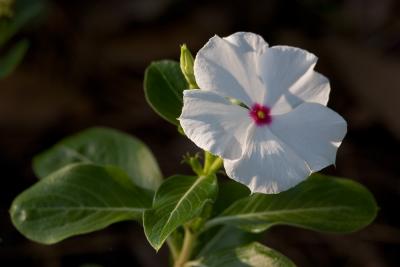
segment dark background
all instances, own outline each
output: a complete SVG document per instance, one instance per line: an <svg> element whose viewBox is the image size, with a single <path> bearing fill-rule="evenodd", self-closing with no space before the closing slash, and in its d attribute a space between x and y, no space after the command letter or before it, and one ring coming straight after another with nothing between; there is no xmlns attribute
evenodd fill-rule
<svg viewBox="0 0 400 267"><path fill-rule="evenodd" d="M374 194L380 207L379 215L374 223L362 231L348 235L332 235L285 227L276 227L266 234L264 242L293 259L300 267L331 266L379 267L400 266L400 214L400 155L400 2L395 0L291 1L199 1L165 0L73 1L65 0L49 2L40 22L28 26L18 35L30 38L31 46L23 62L13 74L0 82L0 168L1 172L0 209L0 266L32 266L55 267L80 266L85 263L96 263L105 266L167 266L167 253L164 247L157 255L146 242L140 227L133 223L120 223L98 232L72 238L52 246L39 245L24 238L12 227L8 214L8 209L14 197L36 181L31 168L31 160L33 156L68 135L94 125L110 126L137 136L146 142L156 155L165 176L187 170L180 162L182 153L196 150L194 145L177 133L175 127L158 117L145 103L142 86L144 69L151 61L166 58L179 59L179 44L186 43L194 53L214 34L225 36L240 30L260 33L270 45L281 44L297 46L313 52L320 57L316 69L331 79L332 92L329 105L348 120L349 132L339 150L336 169L331 167L328 171L339 176L350 177L367 186Z"/></svg>

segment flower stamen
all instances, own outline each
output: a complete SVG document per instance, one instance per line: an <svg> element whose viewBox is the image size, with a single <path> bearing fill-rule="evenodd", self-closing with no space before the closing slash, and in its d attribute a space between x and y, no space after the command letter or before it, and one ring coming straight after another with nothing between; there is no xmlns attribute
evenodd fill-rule
<svg viewBox="0 0 400 267"><path fill-rule="evenodd" d="M266 106L256 103L251 108L249 112L250 117L251 117L256 124L258 126L262 126L270 124L272 122L272 118L270 114L270 109Z"/></svg>

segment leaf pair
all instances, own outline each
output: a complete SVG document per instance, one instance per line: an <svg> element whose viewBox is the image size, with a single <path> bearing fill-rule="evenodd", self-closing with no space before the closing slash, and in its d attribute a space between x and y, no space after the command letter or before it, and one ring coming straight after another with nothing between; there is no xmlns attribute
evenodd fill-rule
<svg viewBox="0 0 400 267"><path fill-rule="evenodd" d="M153 193L149 189L155 190L161 182L161 174L153 156L146 146L138 140L125 134L107 128L93 128L71 137L67 138L34 159L34 165L35 173L42 179L33 186L22 193L14 200L10 210L12 220L16 228L27 237L38 242L48 244L55 243L68 237L101 229L113 223L124 220L141 220L143 211L151 206Z"/></svg>
<svg viewBox="0 0 400 267"><path fill-rule="evenodd" d="M241 231L224 226L215 232L212 228L218 225L227 225L254 233L262 232L274 225L290 225L317 231L343 233L359 230L367 225L375 218L377 210L375 200L368 190L354 181L315 174L293 189L274 195L256 194L250 195L247 189L235 182L226 183L221 185L221 191L214 206L216 211L223 211L205 223L200 240L201 244L198 249L198 257L205 257L209 260L208 255L216 251L224 251L235 246L240 250L240 246L246 241L251 241L256 236L249 236ZM158 190L154 199L153 208L144 212L144 225L146 236L154 248L158 250L171 233L180 226L199 215L205 204L215 200L217 188L216 180L214 176L196 178L197 177L175 176L166 180ZM269 266L268 265L256 265L249 266ZM215 260L220 257L216 256Z"/></svg>

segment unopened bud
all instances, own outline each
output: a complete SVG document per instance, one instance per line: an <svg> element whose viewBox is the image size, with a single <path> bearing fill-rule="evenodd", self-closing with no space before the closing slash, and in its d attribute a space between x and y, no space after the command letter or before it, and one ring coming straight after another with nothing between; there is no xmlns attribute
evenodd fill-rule
<svg viewBox="0 0 400 267"><path fill-rule="evenodd" d="M183 74L185 78L189 85L189 88L192 89L198 88L195 79L193 67L194 61L193 57L191 53L187 47L184 43L181 47L180 63L180 67Z"/></svg>

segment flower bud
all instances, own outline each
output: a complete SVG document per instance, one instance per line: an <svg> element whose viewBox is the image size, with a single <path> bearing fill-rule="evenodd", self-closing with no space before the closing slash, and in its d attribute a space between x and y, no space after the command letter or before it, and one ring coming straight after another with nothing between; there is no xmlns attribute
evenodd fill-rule
<svg viewBox="0 0 400 267"><path fill-rule="evenodd" d="M194 60L192 55L188 48L187 47L184 43L181 47L180 63L180 67L183 74L185 78L189 85L189 88L192 89L198 88L197 84L196 83L193 68Z"/></svg>

